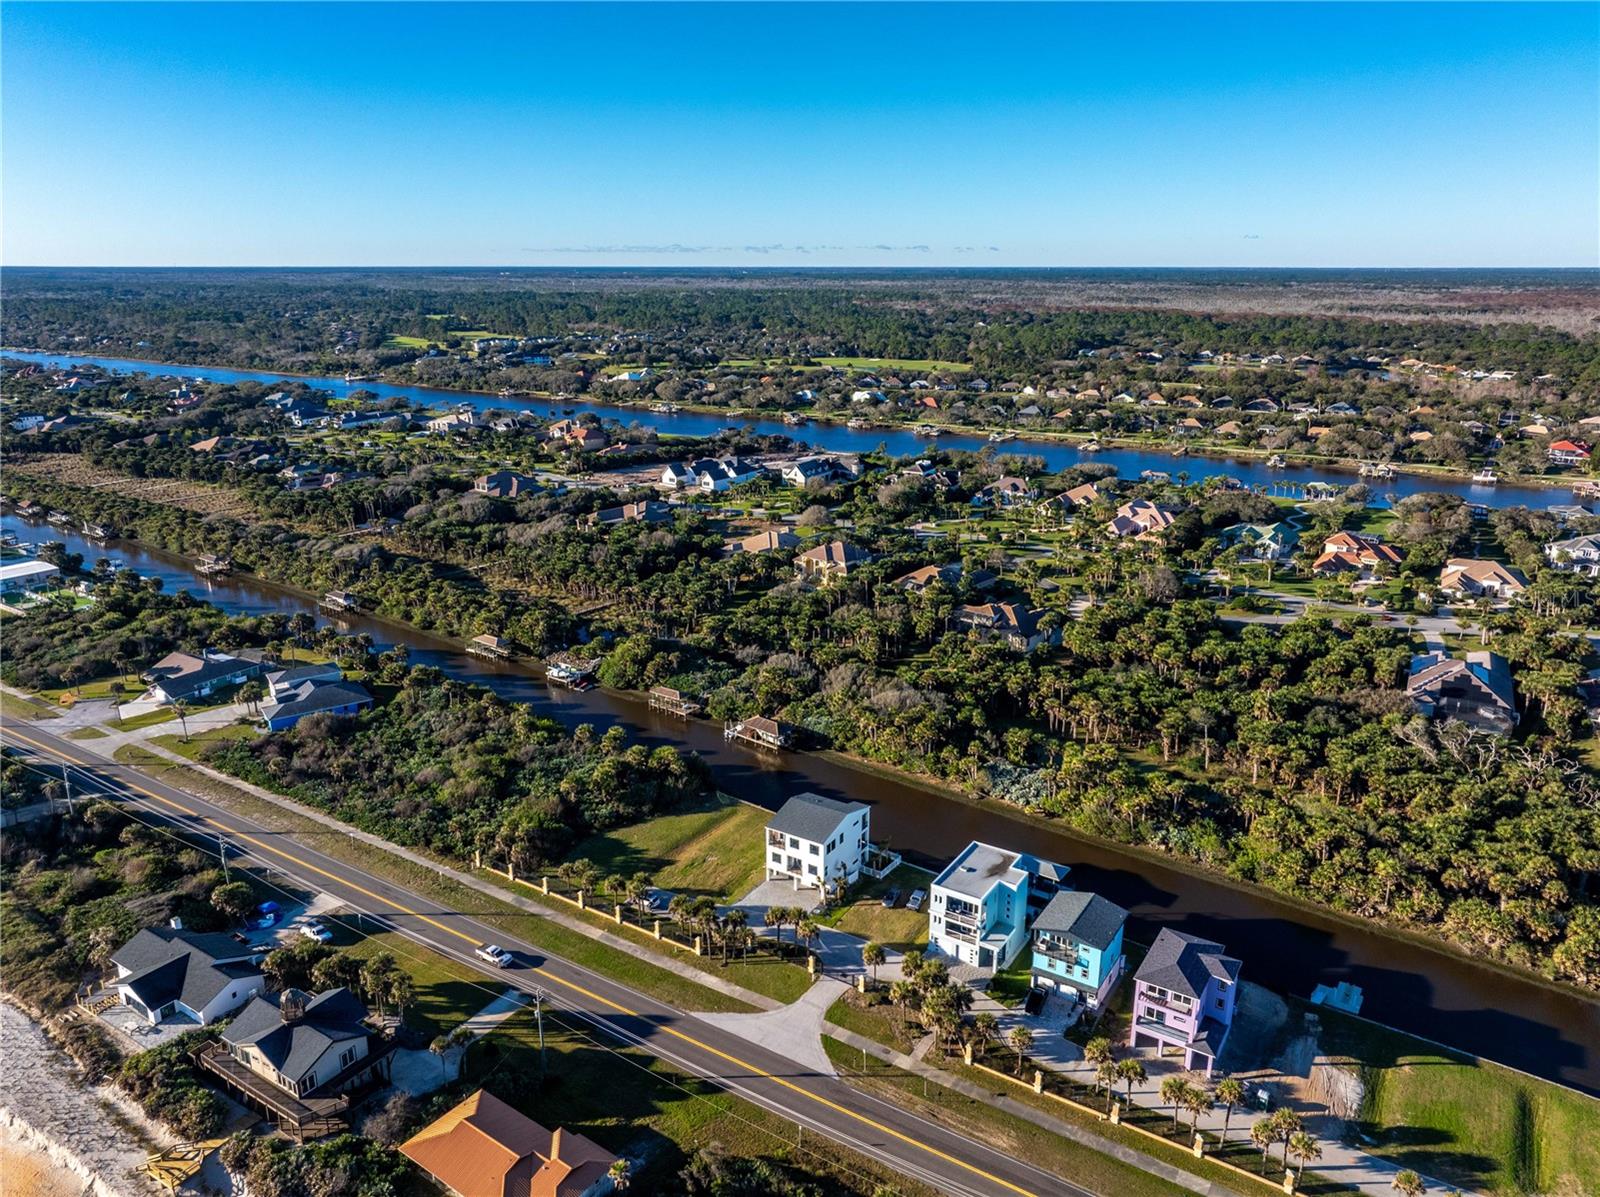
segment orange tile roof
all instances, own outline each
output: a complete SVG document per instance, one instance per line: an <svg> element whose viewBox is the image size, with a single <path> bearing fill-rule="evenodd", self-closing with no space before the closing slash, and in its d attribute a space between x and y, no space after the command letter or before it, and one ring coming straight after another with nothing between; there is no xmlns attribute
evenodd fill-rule
<svg viewBox="0 0 1600 1197"><path fill-rule="evenodd" d="M399 1151L460 1197L576 1197L607 1173L616 1158L585 1137L559 1128L551 1132L485 1091L480 1089L400 1146Z"/></svg>

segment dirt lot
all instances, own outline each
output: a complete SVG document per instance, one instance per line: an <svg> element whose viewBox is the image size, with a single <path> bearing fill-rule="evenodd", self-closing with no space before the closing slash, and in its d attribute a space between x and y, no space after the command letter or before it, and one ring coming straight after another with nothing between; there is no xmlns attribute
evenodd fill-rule
<svg viewBox="0 0 1600 1197"><path fill-rule="evenodd" d="M75 454L37 454L17 457L7 461L8 467L20 473L34 476L58 483L94 489L115 488L119 493L133 498L180 507L207 515L219 515L231 518L246 518L255 514L254 508L227 487L184 480L164 479L140 479L96 466Z"/></svg>

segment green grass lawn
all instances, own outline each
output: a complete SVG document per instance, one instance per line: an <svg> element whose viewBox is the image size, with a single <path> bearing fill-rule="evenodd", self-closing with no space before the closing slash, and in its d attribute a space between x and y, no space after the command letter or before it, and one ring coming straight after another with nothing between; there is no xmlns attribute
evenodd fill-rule
<svg viewBox="0 0 1600 1197"><path fill-rule="evenodd" d="M1323 1022L1322 1045L1327 1052L1357 1060L1366 1089L1360 1132L1372 1140L1366 1149L1408 1167L1482 1191L1498 1193L1589 1193L1600 1174L1600 1101L1561 1087L1432 1048L1406 1036L1328 1011L1318 1010Z"/></svg>
<svg viewBox="0 0 1600 1197"><path fill-rule="evenodd" d="M826 1012L827 1021L908 1055L925 1033L920 1024L884 999L881 989L866 996L852 989L839 998ZM886 984L895 977L894 970L880 970L880 984Z"/></svg>
<svg viewBox="0 0 1600 1197"><path fill-rule="evenodd" d="M844 932L899 950L926 948L929 938L927 913L910 911L902 903L916 889L928 889L932 876L923 870L902 865L883 880L870 880L866 885L852 887L844 905L830 908L818 921ZM884 909L881 898L890 889L899 889L901 905L893 909Z"/></svg>
<svg viewBox="0 0 1600 1197"><path fill-rule="evenodd" d="M105 737L107 733L97 726L87 725L72 730L66 733L66 738L79 741L96 739Z"/></svg>
<svg viewBox="0 0 1600 1197"><path fill-rule="evenodd" d="M405 1018L408 1025L425 1031L430 1037L446 1033L496 999L505 988L444 956L393 932L382 932L363 937L340 925L352 922L348 919L329 919L328 924L336 931L335 943L348 954L364 961L385 952L394 955L400 967L412 976L417 992L417 1004L406 1011Z"/></svg>
<svg viewBox="0 0 1600 1197"><path fill-rule="evenodd" d="M118 721L117 726L119 730L128 731L135 730L175 720L176 716L174 711L166 706L162 708L124 720Z"/></svg>
<svg viewBox="0 0 1600 1197"><path fill-rule="evenodd" d="M759 954L748 958L732 955L725 963L717 953L699 957L653 938L647 931L626 923L619 925L605 912L611 908L603 904L597 909L579 911L572 904L554 896L543 896L536 887L508 881L503 875L489 870L481 870L479 875L506 890L579 920L594 928L631 941L645 954L668 957L688 966L784 1004L791 1003L803 995L814 981L803 966L776 956Z"/></svg>
<svg viewBox="0 0 1600 1197"><path fill-rule="evenodd" d="M648 873L658 887L682 893L710 895L724 901L739 898L762 879L763 867L763 830L771 812L719 795L709 803L693 811L664 815L588 838L575 847L568 859L589 861L604 872L629 876L639 872Z"/></svg>
<svg viewBox="0 0 1600 1197"><path fill-rule="evenodd" d="M897 371L962 373L971 372L973 368L971 364L933 359L911 359L856 357L825 357L817 359L822 365L862 371L893 370Z"/></svg>
<svg viewBox="0 0 1600 1197"><path fill-rule="evenodd" d="M0 716L7 720L19 722L55 718L59 717L60 712L36 700L0 691Z"/></svg>
<svg viewBox="0 0 1600 1197"><path fill-rule="evenodd" d="M199 761L208 745L221 741L254 739L260 734L256 728L240 724L229 724L195 733L186 739L180 734L172 734L153 737L151 742L188 759Z"/></svg>
<svg viewBox="0 0 1600 1197"><path fill-rule="evenodd" d="M1009 967L993 975L987 990L989 995L1009 1007L1016 1007L1021 1005L1032 985L1031 972L1031 954L1024 950Z"/></svg>

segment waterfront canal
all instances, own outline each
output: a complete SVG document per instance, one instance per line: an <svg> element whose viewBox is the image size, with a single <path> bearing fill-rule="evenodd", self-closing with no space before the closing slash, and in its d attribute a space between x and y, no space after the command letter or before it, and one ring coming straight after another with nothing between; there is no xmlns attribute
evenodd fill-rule
<svg viewBox="0 0 1600 1197"><path fill-rule="evenodd" d="M714 723L668 718L629 696L597 689L581 693L546 686L537 667L470 656L454 643L390 622L362 617L327 619L308 596L246 576L203 580L182 559L130 542L94 543L49 525L6 514L0 525L23 541L61 540L91 566L101 556L115 556L141 574L159 576L168 592L185 589L229 612L244 615L306 611L349 632L367 632L381 649L404 643L413 663L437 667L448 676L482 684L567 725L621 726L637 740L692 749L706 760L720 789L772 809L803 789L871 802L875 834L919 864L939 865L973 838L1006 845L1069 864L1075 885L1102 893L1132 911L1131 938L1147 943L1160 926L1216 938L1244 960L1245 977L1275 990L1306 997L1316 984L1348 980L1364 989L1366 1017L1600 1095L1600 1003L1357 923L1342 921L1260 891L1235 887L1171 862L1088 841L998 803L962 801L898 778L814 753L762 754L727 743Z"/></svg>

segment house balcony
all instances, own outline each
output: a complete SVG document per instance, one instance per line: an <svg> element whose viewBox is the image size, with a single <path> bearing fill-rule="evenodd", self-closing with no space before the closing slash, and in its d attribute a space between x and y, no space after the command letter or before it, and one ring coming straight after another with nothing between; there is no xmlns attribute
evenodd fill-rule
<svg viewBox="0 0 1600 1197"><path fill-rule="evenodd" d="M223 1044L213 1041L195 1050L194 1059L201 1069L220 1079L227 1088L241 1097L247 1105L265 1113L298 1142L341 1132L347 1128L347 1112L351 1103L347 1095L320 1098L295 1096L264 1078L234 1058Z"/></svg>
<svg viewBox="0 0 1600 1197"><path fill-rule="evenodd" d="M1188 999L1181 1001L1159 997L1147 987L1139 991L1136 995L1137 1002L1173 1012L1183 1017L1192 1019L1196 1009L1196 1004Z"/></svg>

